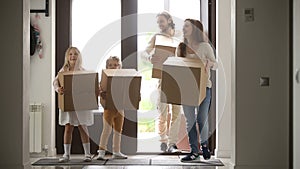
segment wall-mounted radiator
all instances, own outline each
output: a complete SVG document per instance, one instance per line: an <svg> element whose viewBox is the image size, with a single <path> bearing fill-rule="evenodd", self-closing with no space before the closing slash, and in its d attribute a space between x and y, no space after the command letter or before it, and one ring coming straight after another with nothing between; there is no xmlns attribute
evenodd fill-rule
<svg viewBox="0 0 300 169"><path fill-rule="evenodd" d="M29 108L30 110L30 124L29 128L30 146L30 153L38 153L42 152L42 119L43 105L41 104L30 104Z"/></svg>

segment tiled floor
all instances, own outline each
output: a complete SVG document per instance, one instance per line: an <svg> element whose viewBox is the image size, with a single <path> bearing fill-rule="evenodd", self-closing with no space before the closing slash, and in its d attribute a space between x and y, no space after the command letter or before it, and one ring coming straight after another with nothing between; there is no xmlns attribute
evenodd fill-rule
<svg viewBox="0 0 300 169"><path fill-rule="evenodd" d="M64 165L58 166L32 166L32 169L108 169L154 169L158 168L167 169L233 169L233 168L230 164L230 159L220 158L220 159L223 163L225 166L216 167L208 166L173 166L162 166L150 165L152 166L144 165L129 165L127 166L115 165L96 166L98 165L82 166L62 166ZM149 157L149 155L136 155L134 156L129 156L129 158L136 158L134 159ZM155 158L166 158L166 155L155 155ZM32 163L40 159L41 158L31 158L31 161ZM83 156L76 155L72 155L72 158L80 158ZM170 158L174 158L174 156L170 156Z"/></svg>

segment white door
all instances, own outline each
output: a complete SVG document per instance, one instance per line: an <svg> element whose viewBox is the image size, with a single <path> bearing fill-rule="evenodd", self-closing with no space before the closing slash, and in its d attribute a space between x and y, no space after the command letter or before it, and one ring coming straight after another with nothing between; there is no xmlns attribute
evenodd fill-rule
<svg viewBox="0 0 300 169"><path fill-rule="evenodd" d="M299 146L300 138L300 122L299 124L300 116L300 66L300 47L299 49L300 41L300 0L294 0L294 37L294 47L293 45L294 52L294 56L293 54L294 59L293 64L294 62L294 76L293 80L294 88L294 99L293 97L294 113L293 121L294 127L293 131L294 133L294 148L293 146L294 154L294 159L293 157L294 165L293 169L299 169L300 167L300 161L299 163L300 155L300 144Z"/></svg>

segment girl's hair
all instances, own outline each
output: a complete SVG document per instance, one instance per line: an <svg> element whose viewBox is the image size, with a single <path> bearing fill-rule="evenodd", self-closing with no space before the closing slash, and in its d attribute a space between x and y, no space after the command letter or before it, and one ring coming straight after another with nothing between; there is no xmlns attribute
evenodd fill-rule
<svg viewBox="0 0 300 169"><path fill-rule="evenodd" d="M162 11L164 12L158 13L156 17L163 16L168 20L172 21L170 22L169 25L172 29L175 29L175 24L173 20L171 15L166 11Z"/></svg>
<svg viewBox="0 0 300 169"><path fill-rule="evenodd" d="M205 41L204 33L203 29L203 25L202 24L199 20L191 19L186 19L185 22L188 21L192 24L192 28L193 28L191 37L192 37L194 41L200 43ZM179 46L180 52L179 56L181 57L185 57L186 53L187 44L188 44L187 40L188 39L184 38L184 42L180 43Z"/></svg>
<svg viewBox="0 0 300 169"><path fill-rule="evenodd" d="M65 61L63 67L64 71L66 71L70 68L70 64L68 59L70 51L73 50L78 54L77 61L76 60L76 65L75 65L78 69L82 68L82 57L80 51L79 52L78 48L74 47L70 47L66 50L65 55Z"/></svg>
<svg viewBox="0 0 300 169"><path fill-rule="evenodd" d="M108 68L108 65L110 60L114 60L117 61L120 67L121 68L122 68L122 64L119 57L115 56L110 56L106 61L106 68Z"/></svg>

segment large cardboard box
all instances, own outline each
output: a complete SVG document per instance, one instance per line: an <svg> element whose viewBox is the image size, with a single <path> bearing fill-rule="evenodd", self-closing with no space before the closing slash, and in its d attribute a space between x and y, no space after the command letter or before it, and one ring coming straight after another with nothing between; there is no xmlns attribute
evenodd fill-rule
<svg viewBox="0 0 300 169"><path fill-rule="evenodd" d="M98 109L98 93L99 89L98 80L98 74L97 72L85 71L75 71L73 72L62 72L58 73L58 75L60 86L63 86L65 91L63 95L58 95L59 103L59 108L63 111L68 111L89 110Z"/></svg>
<svg viewBox="0 0 300 169"><path fill-rule="evenodd" d="M207 74L205 71L204 65L201 60L197 59L193 59L177 57L170 57L165 61L163 65L162 80L161 88L162 92L161 97L161 101L167 103L182 105L198 106L203 101L206 96Z"/></svg>
<svg viewBox="0 0 300 169"><path fill-rule="evenodd" d="M100 102L104 109L130 110L136 110L139 108L140 94L141 81L141 77L135 69L103 69L102 71L101 80L100 84L103 91L106 91L106 99L104 99L100 97Z"/></svg>
<svg viewBox="0 0 300 169"><path fill-rule="evenodd" d="M161 58L161 62L154 64L153 63L152 76L153 78L157 78L161 79L162 69L163 64L167 58L171 56L175 56L176 47L177 47L179 43L175 38L164 36L166 35L156 35L155 46L155 51L153 57L158 56L162 57Z"/></svg>

